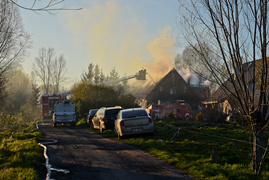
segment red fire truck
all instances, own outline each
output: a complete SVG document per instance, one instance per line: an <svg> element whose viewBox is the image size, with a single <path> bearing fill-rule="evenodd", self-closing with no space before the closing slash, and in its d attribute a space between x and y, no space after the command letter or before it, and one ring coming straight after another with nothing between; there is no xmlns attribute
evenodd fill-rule
<svg viewBox="0 0 269 180"><path fill-rule="evenodd" d="M175 117L178 118L188 120L191 118L191 109L190 105L181 100L177 100L173 103L166 104L152 105L147 109L149 114L150 114L153 119L158 118L167 118L170 111L172 111Z"/></svg>
<svg viewBox="0 0 269 180"><path fill-rule="evenodd" d="M56 94L52 94L48 95L49 94L45 94L41 97L42 113L43 119L52 119L52 117L54 110L54 106L56 102L61 102L61 95Z"/></svg>

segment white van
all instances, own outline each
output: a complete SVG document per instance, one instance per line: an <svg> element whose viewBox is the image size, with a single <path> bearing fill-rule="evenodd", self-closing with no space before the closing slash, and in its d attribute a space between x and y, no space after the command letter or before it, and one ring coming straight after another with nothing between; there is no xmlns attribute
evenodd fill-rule
<svg viewBox="0 0 269 180"><path fill-rule="evenodd" d="M56 103L54 109L53 120L53 124L55 128L57 125L58 124L72 124L70 125L75 126L76 122L75 105L69 102L71 101L68 100L66 100L62 103Z"/></svg>

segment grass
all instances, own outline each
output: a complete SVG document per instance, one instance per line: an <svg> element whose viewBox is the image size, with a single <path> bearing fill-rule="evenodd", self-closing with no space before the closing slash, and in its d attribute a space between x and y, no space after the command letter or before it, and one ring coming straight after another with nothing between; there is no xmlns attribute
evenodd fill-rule
<svg viewBox="0 0 269 180"><path fill-rule="evenodd" d="M43 153L43 148L38 146L38 141L36 136L41 136L40 132L38 132L33 124L22 119L20 117L0 116L0 123L4 126L1 126L0 141L0 179L15 179L22 180L35 179L39 179L37 168L44 162Z"/></svg>
<svg viewBox="0 0 269 180"><path fill-rule="evenodd" d="M156 120L154 136L142 135L130 136L120 140L124 142L141 148L160 159L161 159L176 167L185 171L192 176L201 179L252 179L269 179L269 171L268 156L265 160L262 176L256 177L251 169L251 132L248 128L230 124L210 124L194 122L189 122L177 120ZM38 141L36 137L42 134L36 130L32 123L16 117L0 117L0 148L0 179L40 179L37 171L37 167L44 163L43 153L43 149L37 145ZM113 139L117 139L112 130L107 130L100 134ZM88 128L84 119L80 119L76 125L82 128ZM268 137L269 132L266 131L265 136ZM99 133L99 130L94 130L94 132ZM211 158L214 153L216 158Z"/></svg>
<svg viewBox="0 0 269 180"><path fill-rule="evenodd" d="M265 164L269 159L265 158L265 163L262 175L258 177L256 177L251 169L251 151L252 147L251 140L251 134L248 128L229 124L214 124L216 125L194 122L188 122L177 120L170 121L168 120L157 120L155 123L155 129L154 136L147 136L143 135L127 137L121 140L119 140L139 147L158 158L163 160L176 167L185 171L192 176L201 179L247 179L251 180L256 179L269 179L269 164ZM101 133L104 135L111 138L116 139L116 137L111 129ZM212 158L212 153L216 155L217 158ZM178 131L178 134L174 134Z"/></svg>

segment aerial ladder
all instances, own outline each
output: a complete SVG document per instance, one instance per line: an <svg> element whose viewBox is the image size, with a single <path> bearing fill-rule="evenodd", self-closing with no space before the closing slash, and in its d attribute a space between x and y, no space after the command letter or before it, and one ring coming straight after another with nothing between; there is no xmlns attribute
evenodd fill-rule
<svg viewBox="0 0 269 180"><path fill-rule="evenodd" d="M127 76L117 79L113 80L109 80L101 83L100 84L107 86L108 86L119 83L123 81L125 81L131 79L136 78L136 80L146 80L146 74L149 74L146 71L146 69L141 69L143 70L139 70L138 73L137 73L133 75Z"/></svg>

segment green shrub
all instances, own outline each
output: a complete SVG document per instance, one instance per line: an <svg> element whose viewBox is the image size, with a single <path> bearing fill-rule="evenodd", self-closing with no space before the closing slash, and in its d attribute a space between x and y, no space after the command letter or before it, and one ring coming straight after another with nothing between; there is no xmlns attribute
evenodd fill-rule
<svg viewBox="0 0 269 180"><path fill-rule="evenodd" d="M43 150L38 144L37 140L36 135L40 136L41 132L37 131L34 125L34 122L29 122L29 119L26 119L22 116L0 116L0 123L4 123L1 127L0 136L0 179L17 179L21 180L25 179L39 179L37 170L35 169L43 163L44 163Z"/></svg>
<svg viewBox="0 0 269 180"><path fill-rule="evenodd" d="M79 119L76 123L77 126L81 125L85 125L86 123L86 122L85 118L80 118L82 119Z"/></svg>

